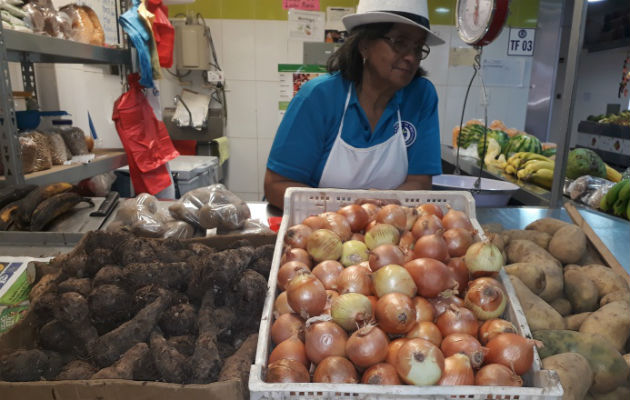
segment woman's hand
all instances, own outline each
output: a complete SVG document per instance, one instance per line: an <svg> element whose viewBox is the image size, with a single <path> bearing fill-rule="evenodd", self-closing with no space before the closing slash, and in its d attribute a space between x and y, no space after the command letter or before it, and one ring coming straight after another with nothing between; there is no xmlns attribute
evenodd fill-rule
<svg viewBox="0 0 630 400"><path fill-rule="evenodd" d="M406 179L396 190L431 190L432 184L432 176L428 175L408 175Z"/></svg>
<svg viewBox="0 0 630 400"><path fill-rule="evenodd" d="M268 203L282 210L283 208L284 194L287 188L292 187L311 187L307 185L287 178L272 171L267 168L264 180L264 191L266 199Z"/></svg>

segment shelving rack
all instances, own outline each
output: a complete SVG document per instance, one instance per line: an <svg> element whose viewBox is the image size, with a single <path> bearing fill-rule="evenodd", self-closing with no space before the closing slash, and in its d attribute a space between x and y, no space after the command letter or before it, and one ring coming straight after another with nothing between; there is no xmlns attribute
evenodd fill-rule
<svg viewBox="0 0 630 400"><path fill-rule="evenodd" d="M132 63L130 48L111 48L91 45L29 33L7 30L0 26L0 154L4 170L4 177L0 177L0 187L9 184L30 183L43 184L60 181L75 182L126 165L126 154L122 149L116 150L97 149L95 158L90 164L78 164L55 166L51 169L24 175L22 168L21 156L8 62L20 62L24 89L36 96L34 63L71 63L120 65L130 67Z"/></svg>

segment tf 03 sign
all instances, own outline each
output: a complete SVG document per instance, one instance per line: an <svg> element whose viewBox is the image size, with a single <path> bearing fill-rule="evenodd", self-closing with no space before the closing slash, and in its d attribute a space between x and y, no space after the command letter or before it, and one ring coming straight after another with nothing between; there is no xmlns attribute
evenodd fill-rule
<svg viewBox="0 0 630 400"><path fill-rule="evenodd" d="M507 54L510 56L533 56L535 37L535 29L519 28L510 28L510 31L508 43L508 49Z"/></svg>

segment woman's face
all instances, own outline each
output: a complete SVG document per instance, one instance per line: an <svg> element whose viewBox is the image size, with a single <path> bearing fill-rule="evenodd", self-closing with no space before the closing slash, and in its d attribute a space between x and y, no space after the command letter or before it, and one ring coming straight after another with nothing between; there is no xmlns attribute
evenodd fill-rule
<svg viewBox="0 0 630 400"><path fill-rule="evenodd" d="M420 28L405 24L394 24L391 30L381 38L370 41L362 48L362 54L366 59L364 73L370 74L376 84L389 85L397 90L409 84L418 71L421 55L421 50L425 43L427 33Z"/></svg>

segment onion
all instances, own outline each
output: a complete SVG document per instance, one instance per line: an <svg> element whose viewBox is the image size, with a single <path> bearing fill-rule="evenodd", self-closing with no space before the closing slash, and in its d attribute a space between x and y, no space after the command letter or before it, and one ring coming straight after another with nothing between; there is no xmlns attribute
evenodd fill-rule
<svg viewBox="0 0 630 400"><path fill-rule="evenodd" d="M486 241L474 243L467 249L464 260L473 278L491 275L499 271L504 266L504 259L502 254L498 247L491 243Z"/></svg>
<svg viewBox="0 0 630 400"><path fill-rule="evenodd" d="M345 217L349 224L352 232L359 232L363 230L369 221L369 216L366 210L360 206L355 204L353 204L341 208L337 212L341 215Z"/></svg>
<svg viewBox="0 0 630 400"><path fill-rule="evenodd" d="M280 266L290 261L299 261L306 264L309 269L312 268L312 261L307 251L301 248L292 248L285 251L281 259Z"/></svg>
<svg viewBox="0 0 630 400"><path fill-rule="evenodd" d="M365 242L365 236L363 234L354 232L356 233L352 233L351 240L357 240L363 242Z"/></svg>
<svg viewBox="0 0 630 400"><path fill-rule="evenodd" d="M337 260L341 257L342 249L342 242L338 235L331 230L325 229L320 229L315 231L308 237L306 249L311 257L317 262L328 260Z"/></svg>
<svg viewBox="0 0 630 400"><path fill-rule="evenodd" d="M393 365L386 363L380 363L374 365L365 371L360 382L364 384L385 385L400 385L401 383L395 368Z"/></svg>
<svg viewBox="0 0 630 400"><path fill-rule="evenodd" d="M363 242L355 240L349 240L343 243L342 248L341 263L346 267L360 263L360 262L368 260L369 255L367 247Z"/></svg>
<svg viewBox="0 0 630 400"><path fill-rule="evenodd" d="M382 330L375 326L371 325L366 325L353 333L348 340L346 346L346 352L349 359L359 368L366 368L383 361L387 357L389 341L386 334Z"/></svg>
<svg viewBox="0 0 630 400"><path fill-rule="evenodd" d="M442 335L438 327L432 322L422 321L415 324L413 328L407 333L407 338L419 338L427 340L437 346L441 344L443 339Z"/></svg>
<svg viewBox="0 0 630 400"><path fill-rule="evenodd" d="M443 237L447 245L449 256L453 257L457 257L464 256L468 248L474 241L473 235L470 231L463 228L454 228L444 231Z"/></svg>
<svg viewBox="0 0 630 400"><path fill-rule="evenodd" d="M334 232L340 237L342 241L346 241L350 239L352 232L350 225L344 216L335 212L326 212L320 215L325 218L331 226L330 230Z"/></svg>
<svg viewBox="0 0 630 400"><path fill-rule="evenodd" d="M424 321L433 322L435 317L435 309L433 305L429 301L422 297L417 296L412 299L416 310L416 321L419 322Z"/></svg>
<svg viewBox="0 0 630 400"><path fill-rule="evenodd" d="M294 311L289 305L287 299L287 294L285 290L279 294L274 303L274 317L277 318L281 315L287 313L293 313Z"/></svg>
<svg viewBox="0 0 630 400"><path fill-rule="evenodd" d="M405 231L401 236L399 241L398 246L403 252L407 251L412 252L414 246L416 241L416 239L411 231Z"/></svg>
<svg viewBox="0 0 630 400"><path fill-rule="evenodd" d="M329 320L310 322L314 319L307 321L307 326L305 334L305 343L306 355L311 362L318 364L325 358L331 356L338 356L345 357L345 348L348 336L346 332L336 323Z"/></svg>
<svg viewBox="0 0 630 400"><path fill-rule="evenodd" d="M374 221L380 209L380 207L372 203L365 203L360 206L367 212L368 216L368 220L369 222Z"/></svg>
<svg viewBox="0 0 630 400"><path fill-rule="evenodd" d="M420 237L416 242L413 249L414 255L417 258L432 258L443 262L447 262L449 258L448 250L446 242L443 237L443 231L439 229L436 233Z"/></svg>
<svg viewBox="0 0 630 400"><path fill-rule="evenodd" d="M281 359L268 365L267 369L266 380L267 383L306 383L310 382L310 375L306 367L301 363L295 360L289 359Z"/></svg>
<svg viewBox="0 0 630 400"><path fill-rule="evenodd" d="M280 290L285 290L288 284L292 278L299 274L309 273L310 271L307 265L299 261L289 261L281 266L278 272L277 283Z"/></svg>
<svg viewBox="0 0 630 400"><path fill-rule="evenodd" d="M353 364L346 358L338 356L332 356L324 359L317 367L313 375L313 382L324 383L359 383L359 378L357 372Z"/></svg>
<svg viewBox="0 0 630 400"><path fill-rule="evenodd" d="M463 257L455 257L450 259L447 265L448 268L451 272L452 278L458 283L456 288L460 294L463 294L467 287L470 279L470 274Z"/></svg>
<svg viewBox="0 0 630 400"><path fill-rule="evenodd" d="M393 264L402 265L404 260L404 255L401 249L397 245L393 244L384 244L375 248L370 252L369 259L369 263L371 271L375 272L380 268L386 265Z"/></svg>
<svg viewBox="0 0 630 400"><path fill-rule="evenodd" d="M292 226L288 228L286 234L284 238L284 243L288 245L291 248L300 248L304 249L307 245L307 239L313 231L309 226L302 224L298 224Z"/></svg>
<svg viewBox="0 0 630 400"><path fill-rule="evenodd" d="M337 279L339 275L344 269L343 265L337 261L333 260L325 260L316 265L312 272L322 283L326 289L337 290Z"/></svg>
<svg viewBox="0 0 630 400"><path fill-rule="evenodd" d="M430 258L417 258L404 264L404 268L410 273L418 289L418 293L423 297L430 298L436 296L445 290L455 287L456 283L452 278L450 271L445 264L437 260Z"/></svg>
<svg viewBox="0 0 630 400"><path fill-rule="evenodd" d="M327 219L321 216L313 215L308 217L301 223L308 226L314 231L320 229L331 229L331 226Z"/></svg>
<svg viewBox="0 0 630 400"><path fill-rule="evenodd" d="M453 305L438 317L436 323L445 337L454 333L466 333L476 338L478 327L478 322L473 313L468 308Z"/></svg>
<svg viewBox="0 0 630 400"><path fill-rule="evenodd" d="M488 342L487 346L489 350L485 360L490 363L498 363L511 368L517 375L521 375L528 371L532 366L534 354L534 347L538 342L534 340L525 338L517 334L511 333L503 333L498 335Z"/></svg>
<svg viewBox="0 0 630 400"><path fill-rule="evenodd" d="M402 334L408 332L415 325L415 308L411 299L407 296L401 293L394 292L385 295L378 300L374 315L379 326L384 331L391 334Z"/></svg>
<svg viewBox="0 0 630 400"><path fill-rule="evenodd" d="M312 273L296 275L289 283L286 290L288 303L291 308L302 317L306 319L311 316L315 316L321 314L325 307L327 298L326 291L322 283Z"/></svg>
<svg viewBox="0 0 630 400"><path fill-rule="evenodd" d="M327 298L326 305L323 311L322 310L322 314L326 314L330 316L331 312L332 303L335 298L339 296L338 292L337 292L333 290L327 290L329 289L326 290Z"/></svg>
<svg viewBox="0 0 630 400"><path fill-rule="evenodd" d="M438 205L430 203L426 203L416 207L416 211L417 210L419 215L421 216L425 215L430 214L434 215L441 219L443 218L443 214L442 210Z"/></svg>
<svg viewBox="0 0 630 400"><path fill-rule="evenodd" d="M495 279L487 277L475 279L475 280L469 283L469 287L465 297L465 304L475 315L480 320L486 320L499 317L506 308L507 301L507 297L500 283Z"/></svg>
<svg viewBox="0 0 630 400"><path fill-rule="evenodd" d="M269 357L268 364L270 364L281 359L291 359L299 362L306 367L310 366L306 354L305 347L302 341L297 338L297 336L292 336L279 344L278 344L271 353Z"/></svg>
<svg viewBox="0 0 630 400"><path fill-rule="evenodd" d="M382 207L378 212L376 216L376 221L380 223L389 224L394 226L400 231L406 230L407 220L407 216L404 210L400 205L393 204L389 204Z"/></svg>
<svg viewBox="0 0 630 400"><path fill-rule="evenodd" d="M331 316L334 322L335 322L347 331L353 331L363 326L372 319L373 311L371 302L365 295L357 293L346 293L334 298L331 307Z"/></svg>
<svg viewBox="0 0 630 400"><path fill-rule="evenodd" d="M475 379L473 370L471 366L469 358L463 354L453 354L453 355L446 357L444 361L444 372L437 385L445 386L464 385L475 385Z"/></svg>
<svg viewBox="0 0 630 400"><path fill-rule="evenodd" d="M360 293L366 295L366 296L372 294L371 289L370 271L363 267L354 265L346 268L339 274L337 281L338 292L341 294L350 293Z"/></svg>
<svg viewBox="0 0 630 400"><path fill-rule="evenodd" d="M297 336L303 342L305 337L304 335L305 325L304 321L298 315L291 313L286 313L279 316L274 322L271 328L271 337L274 344L278 344L291 337L292 336Z"/></svg>
<svg viewBox="0 0 630 400"><path fill-rule="evenodd" d="M464 300L457 296L451 291L447 290L436 297L428 299L429 302L433 305L435 312L435 319L441 315L448 309L453 305L460 307L465 307Z"/></svg>
<svg viewBox="0 0 630 400"><path fill-rule="evenodd" d="M498 318L487 320L481 325L478 336L481 343L485 345L486 344L500 333L517 333L516 327L510 322L506 320Z"/></svg>
<svg viewBox="0 0 630 400"><path fill-rule="evenodd" d="M431 214L427 214L419 217L414 224L411 230L413 235L417 239L423 236L433 234L439 230L444 228L441 221L437 216Z"/></svg>
<svg viewBox="0 0 630 400"><path fill-rule="evenodd" d="M379 269L371 275L373 292L376 296L380 298L387 294L396 292L401 293L411 298L415 296L417 289L413 279L407 270L400 265L390 264Z"/></svg>
<svg viewBox="0 0 630 400"><path fill-rule="evenodd" d="M365 228L364 232L366 233L368 232L378 224L376 220L371 220Z"/></svg>
<svg viewBox="0 0 630 400"><path fill-rule="evenodd" d="M475 385L482 386L513 386L520 387L524 384L522 378L516 374L509 368L501 364L487 364L478 371L475 377Z"/></svg>
<svg viewBox="0 0 630 400"><path fill-rule="evenodd" d="M401 207L405 213L406 217L406 223L405 230L409 232L412 228L419 215L416 209L411 207L403 207L405 206Z"/></svg>
<svg viewBox="0 0 630 400"><path fill-rule="evenodd" d="M377 223L373 228L366 232L365 237L365 242L368 248L368 249L372 250L381 245L386 244L397 244L400 238L400 234L397 228L389 224Z"/></svg>
<svg viewBox="0 0 630 400"><path fill-rule="evenodd" d="M388 354L385 361L390 364L394 366L395 366L396 360L398 353L399 349L401 348L403 344L407 342L408 338L404 337L400 338L398 338L390 342L389 346L388 347Z"/></svg>
<svg viewBox="0 0 630 400"><path fill-rule="evenodd" d="M469 358L473 368L479 368L483 363L485 356L489 350L482 346L476 338L470 335L462 333L454 333L445 337L440 346L445 358L459 353L464 354Z"/></svg>
<svg viewBox="0 0 630 400"><path fill-rule="evenodd" d="M378 299L376 296L372 295L368 296L367 297L371 304L371 305L373 312L376 308L376 304L377 306ZM372 319L375 323L374 316L374 314Z"/></svg>
<svg viewBox="0 0 630 400"><path fill-rule="evenodd" d="M464 212L456 210L447 205L448 211L442 218L442 224L445 229L459 228L463 228L473 232L474 228L468 217Z"/></svg>
<svg viewBox="0 0 630 400"><path fill-rule="evenodd" d="M416 338L410 339L400 348L396 362L396 369L402 380L409 384L420 386L435 385L440 379L444 369L444 357L438 347L428 341L423 339Z"/></svg>

